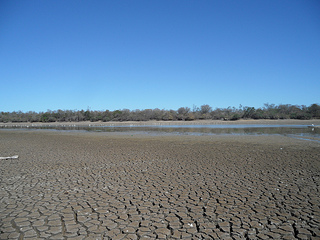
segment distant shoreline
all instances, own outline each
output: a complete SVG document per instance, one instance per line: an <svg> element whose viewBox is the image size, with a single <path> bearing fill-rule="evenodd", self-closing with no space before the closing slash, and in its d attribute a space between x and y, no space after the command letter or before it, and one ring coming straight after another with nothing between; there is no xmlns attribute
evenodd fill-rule
<svg viewBox="0 0 320 240"><path fill-rule="evenodd" d="M77 122L19 122L9 122L5 123L1 122L0 127L54 127L65 126L72 127L83 126L81 127L90 126L97 126L95 127L104 126L116 127L119 126L147 126L176 125L313 125L320 125L320 119L302 120L291 119L265 120L266 119L256 120L250 119L248 120L227 121L219 120L205 120L183 121L130 121L116 122L118 121L104 122L100 121L94 122L87 121Z"/></svg>

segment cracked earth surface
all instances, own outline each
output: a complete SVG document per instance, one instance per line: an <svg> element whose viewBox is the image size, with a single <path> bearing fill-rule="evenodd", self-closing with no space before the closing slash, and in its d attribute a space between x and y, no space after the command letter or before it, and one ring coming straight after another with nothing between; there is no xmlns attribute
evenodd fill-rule
<svg viewBox="0 0 320 240"><path fill-rule="evenodd" d="M278 136L160 136L118 135L102 133L60 132L44 131L0 130L0 153L6 156L18 154L20 159L1 160L0 168L0 239L271 239L320 239L319 185L320 181L320 143L305 141Z"/></svg>

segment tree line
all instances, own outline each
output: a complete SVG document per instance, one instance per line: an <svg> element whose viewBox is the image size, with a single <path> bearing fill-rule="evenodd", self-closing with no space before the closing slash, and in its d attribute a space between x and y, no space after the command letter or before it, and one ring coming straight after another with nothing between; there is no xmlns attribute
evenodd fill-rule
<svg viewBox="0 0 320 240"><path fill-rule="evenodd" d="M144 121L153 120L176 121L188 121L208 119L217 120L228 120L232 121L242 119L299 119L303 120L308 119L320 118L320 104L313 104L309 106L301 105L280 104L278 105L265 103L263 107L257 108L245 106L222 108L213 108L207 104L198 107L194 105L192 109L188 107L181 107L176 110L154 109L134 110L124 109L112 111L107 110L101 111L94 111L89 109L85 110L48 110L45 112L36 112L32 111L24 112L20 111L8 112L0 112L0 122L73 122L89 121L93 122L100 121L104 122L113 121Z"/></svg>

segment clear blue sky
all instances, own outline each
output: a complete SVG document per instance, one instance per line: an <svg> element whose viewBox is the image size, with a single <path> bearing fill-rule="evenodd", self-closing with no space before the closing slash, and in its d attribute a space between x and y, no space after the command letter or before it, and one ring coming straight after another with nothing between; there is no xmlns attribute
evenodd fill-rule
<svg viewBox="0 0 320 240"><path fill-rule="evenodd" d="M213 107L244 106L262 107L264 103L309 105L320 102L320 1L276 0L261 1L253 0L230 1L214 0L176 0L114 1L54 0L10 1L0 0L0 111L16 111L77 110L90 108L91 110L142 109L155 108L176 110L180 107L190 107L208 104Z"/></svg>

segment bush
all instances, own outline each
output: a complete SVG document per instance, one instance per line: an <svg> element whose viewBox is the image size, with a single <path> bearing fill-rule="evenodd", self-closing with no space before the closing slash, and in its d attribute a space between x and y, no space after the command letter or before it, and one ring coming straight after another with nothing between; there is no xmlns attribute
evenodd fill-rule
<svg viewBox="0 0 320 240"><path fill-rule="evenodd" d="M239 120L240 119L240 115L238 114L234 114L231 118L230 120L232 121Z"/></svg>

